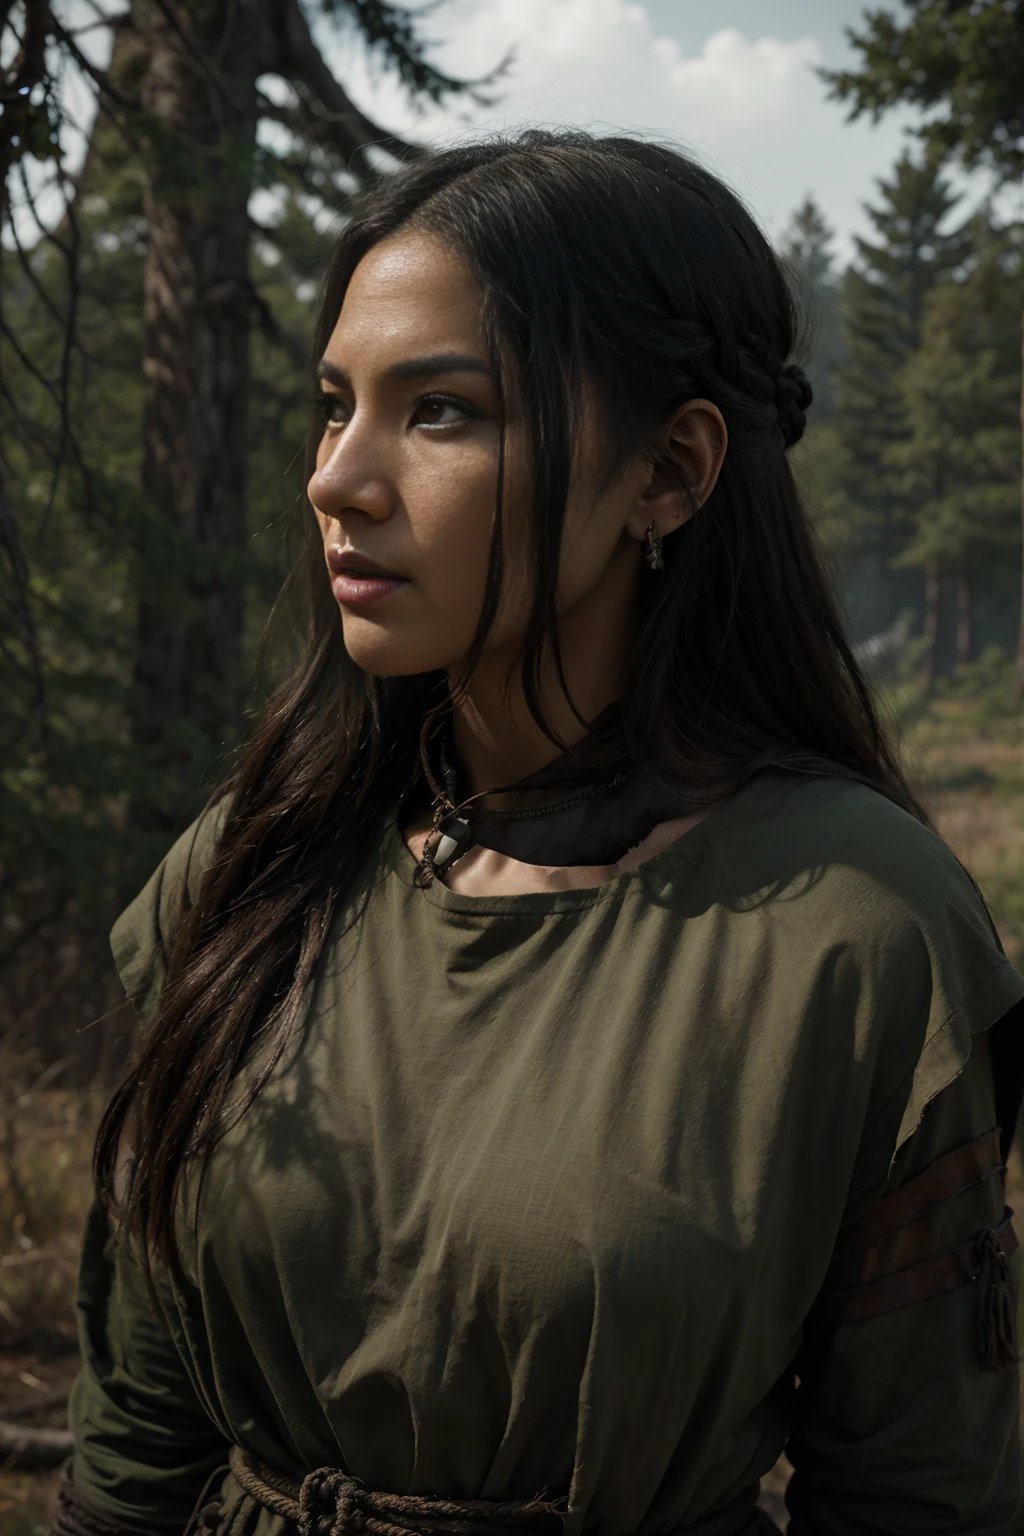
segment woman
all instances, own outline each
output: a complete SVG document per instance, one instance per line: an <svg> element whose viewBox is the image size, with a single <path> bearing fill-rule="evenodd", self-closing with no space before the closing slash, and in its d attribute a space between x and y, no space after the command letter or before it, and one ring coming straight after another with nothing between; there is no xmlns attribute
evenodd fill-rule
<svg viewBox="0 0 1024 1536"><path fill-rule="evenodd" d="M794 1533L1009 1530L1021 1505L1017 1391L999 1126L1013 1129L1016 1078L992 1072L1024 984L1005 960L974 887L928 824L895 762L847 643L786 460L811 398L793 350L794 310L778 261L742 206L716 179L675 152L626 139L535 133L446 151L378 186L342 235L328 275L318 333L306 653L268 707L227 782L113 930L115 960L145 1028L140 1054L103 1120L80 1292L84 1367L71 1406L78 1451L62 1495L59 1531L182 1531L305 1531L755 1532L758 1480L788 1447Z"/></svg>

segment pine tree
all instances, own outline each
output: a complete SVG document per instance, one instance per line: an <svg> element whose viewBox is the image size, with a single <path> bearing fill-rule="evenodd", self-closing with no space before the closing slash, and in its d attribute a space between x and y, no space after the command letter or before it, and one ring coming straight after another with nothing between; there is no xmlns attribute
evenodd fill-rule
<svg viewBox="0 0 1024 1536"><path fill-rule="evenodd" d="M898 556L911 532L916 495L892 468L892 451L908 434L899 382L903 368L920 343L927 296L935 284L948 277L965 257L965 235L948 222L958 200L944 177L927 162L916 162L906 153L900 157L890 177L879 181L879 199L866 209L875 237L856 239L856 257L842 284L842 314L848 357L839 372L837 420L844 451L844 492L858 519L862 549L872 552L883 568ZM925 569L924 631L933 639L938 625L938 584L934 567L928 562Z"/></svg>
<svg viewBox="0 0 1024 1536"><path fill-rule="evenodd" d="M839 288L832 250L834 234L812 194L808 193L793 215L782 239L781 253L795 280L806 309L804 366L814 390L814 421L819 424L831 416L835 408L836 372L845 355L839 308Z"/></svg>
<svg viewBox="0 0 1024 1536"><path fill-rule="evenodd" d="M856 487L871 510L884 517L891 488L884 470L886 441L900 440L904 431L894 380L919 344L926 299L931 288L954 270L965 254L963 233L945 228L958 200L945 179L926 163L917 164L906 153L900 157L890 177L879 181L879 201L865 206L876 238L855 238L856 258L845 276L842 298L843 325L848 351L839 386L839 400L844 419L844 435L856 446L857 476Z"/></svg>
<svg viewBox="0 0 1024 1536"><path fill-rule="evenodd" d="M957 159L967 170L986 165L1002 183L1018 184L1024 164L1024 31L1019 0L904 0L896 13L879 8L865 12L860 29L851 31L850 42L860 56L859 68L826 74L834 96L849 103L852 117L867 113L877 121L884 112L908 104L923 114L917 133L936 160ZM1024 699L1024 563L1022 559L1022 594L1013 695L1018 706ZM1019 417L1024 434L1024 392ZM1024 517L1024 482L1022 478L1020 509Z"/></svg>
<svg viewBox="0 0 1024 1536"><path fill-rule="evenodd" d="M849 553L860 541L859 513L846 491L846 454L835 412L839 371L846 357L846 343L842 332L840 302L840 276L836 271L832 249L834 234L813 195L809 193L793 215L783 235L780 248L804 311L801 341L804 364L815 394L807 432L791 456L792 466L821 543L832 564L841 587L849 572Z"/></svg>
<svg viewBox="0 0 1024 1536"><path fill-rule="evenodd" d="M995 554L1001 563L1016 532L1020 459L1018 359L1014 324L1022 272L1019 232L995 230L986 216L974 221L975 260L965 277L936 285L925 302L920 345L904 365L899 381L906 436L889 448L888 457L911 511L912 534L897 563L922 566L955 577L957 597L956 656L958 666L972 660L974 581ZM926 656L926 682L934 680L934 654Z"/></svg>

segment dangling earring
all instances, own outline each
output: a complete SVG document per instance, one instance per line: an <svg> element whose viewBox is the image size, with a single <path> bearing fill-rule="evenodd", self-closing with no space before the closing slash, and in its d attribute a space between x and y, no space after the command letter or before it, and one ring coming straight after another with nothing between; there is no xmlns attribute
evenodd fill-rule
<svg viewBox="0 0 1024 1536"><path fill-rule="evenodd" d="M645 539L646 551L644 555L644 560L653 571L665 569L662 554L663 540L653 521L646 528Z"/></svg>

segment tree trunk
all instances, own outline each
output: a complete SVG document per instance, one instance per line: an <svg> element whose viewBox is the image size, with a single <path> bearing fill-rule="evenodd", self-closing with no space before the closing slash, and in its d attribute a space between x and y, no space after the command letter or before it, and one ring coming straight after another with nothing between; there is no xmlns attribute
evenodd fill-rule
<svg viewBox="0 0 1024 1536"><path fill-rule="evenodd" d="M253 291L249 273L249 200L257 118L256 79L265 66L267 39L260 0L132 0L132 23L149 51L141 86L143 152L148 243L144 277L144 407L143 482L154 514L139 548L137 643L131 707L132 740L147 767L147 788L132 801L131 823L142 830L168 830L179 824L183 802L236 731L240 713L243 608L242 567L246 533L246 412Z"/></svg>
<svg viewBox="0 0 1024 1536"><path fill-rule="evenodd" d="M973 645L973 595L969 550L962 556L956 579L956 668L966 667L972 659Z"/></svg>
<svg viewBox="0 0 1024 1536"><path fill-rule="evenodd" d="M1022 315L1022 378L1020 414L1022 443L1021 478L1022 549L1021 610L1019 623L1018 638L1013 680L1013 704L1019 708L1024 700L1024 315Z"/></svg>
<svg viewBox="0 0 1024 1536"><path fill-rule="evenodd" d="M935 666L939 619L940 587L939 565L936 557L930 555L925 563L925 606L923 630L926 644L923 660L923 684L926 694L931 694L935 680Z"/></svg>

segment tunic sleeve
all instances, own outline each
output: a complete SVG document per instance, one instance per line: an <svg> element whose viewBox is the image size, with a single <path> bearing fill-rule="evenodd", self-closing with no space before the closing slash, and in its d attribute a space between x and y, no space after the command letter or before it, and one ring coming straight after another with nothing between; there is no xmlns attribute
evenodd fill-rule
<svg viewBox="0 0 1024 1536"><path fill-rule="evenodd" d="M789 1452L795 1471L788 1494L791 1536L897 1536L944 1531L990 1536L1015 1530L1022 1506L1018 1368L983 1369L979 1355L981 1281L966 1280L950 1288L877 1312L873 1302L848 1309L875 1313L838 1323L812 1322L798 1366L800 1382ZM883 1275L925 1251L936 1256L957 1252L1004 1221L1004 1189L995 1125L997 1105L988 1036L979 1034L961 1074L927 1104L916 1130L897 1155L881 1199L913 1185L925 1210L873 1248L853 1257L867 1275L879 1268ZM916 1213L912 1193L875 1209L913 1218Z"/></svg>
<svg viewBox="0 0 1024 1536"><path fill-rule="evenodd" d="M189 1374L173 1299L151 1295L128 1241L112 1231L106 1212L96 1203L87 1220L81 1260L77 1308L83 1367L70 1396L69 1418L75 1441L73 1484L77 1495L106 1518L137 1529L181 1533L210 1475L227 1460L227 1444L201 1402ZM169 852L143 890L119 918L111 934L111 947L121 981L143 1029L153 1022L164 980L170 939L185 905L196 897L203 871L210 861L227 806L223 802L192 825Z"/></svg>
<svg viewBox="0 0 1024 1536"><path fill-rule="evenodd" d="M181 1533L210 1476L227 1461L228 1446L199 1401L174 1336L174 1315L151 1296L127 1241L111 1232L106 1213L96 1204L87 1221L78 1292L78 1318L83 1367L70 1396L69 1419L76 1445L72 1476L76 1493L93 1509L113 1521L139 1529Z"/></svg>
<svg viewBox="0 0 1024 1536"><path fill-rule="evenodd" d="M203 874L214 856L217 839L229 812L229 801L225 799L203 813L175 843L140 893L117 919L109 938L117 972L142 1028L146 1028L155 1016L166 974L169 945L184 909L197 898Z"/></svg>

